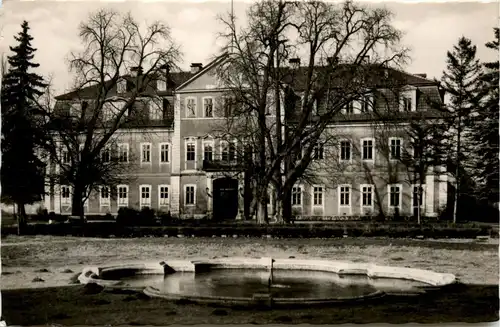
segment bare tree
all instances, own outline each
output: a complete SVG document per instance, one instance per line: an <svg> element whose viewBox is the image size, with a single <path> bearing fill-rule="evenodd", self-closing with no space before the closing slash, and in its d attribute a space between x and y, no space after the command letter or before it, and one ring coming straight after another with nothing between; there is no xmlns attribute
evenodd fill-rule
<svg viewBox="0 0 500 327"><path fill-rule="evenodd" d="M159 22L155 22L143 29L133 18L130 13L122 16L116 12L103 9L91 14L87 21L80 23L79 34L83 44L83 51L71 54L69 59L70 69L75 76L75 86L73 92L56 98L57 102L54 108L44 107L51 133L45 140L45 149L55 164L50 173L53 183L61 185L71 185L73 189L72 200L72 214L83 218L84 203L92 191L98 190L101 185L111 187L123 181L129 169L133 169L127 162L131 161L123 151L117 147L117 141L123 128L147 124L150 120L149 112L162 110L156 87L156 80L165 78L164 71L166 66L174 68L180 57L179 48L172 39L169 27ZM164 113L158 118L163 119Z"/></svg>
<svg viewBox="0 0 500 327"><path fill-rule="evenodd" d="M291 192L294 185L304 174L311 162L313 153L326 128L348 103L371 93L374 81L383 68L402 63L406 58L406 49L399 47L401 35L391 24L392 13L385 9L372 9L349 1L342 4L335 4L317 1L294 2L278 1L260 1L252 6L248 13L249 26L237 31L234 16L222 21L228 32L223 36L229 41L225 49L228 53L226 64L221 66L219 77L229 94L242 107L237 117L246 116L253 120L254 124L243 124L246 130L232 134L253 134L257 139L253 146L258 155L254 163L257 176L259 207L257 219L260 223L266 220L267 187L271 184L276 188L284 220L288 221L291 216ZM305 66L295 67L288 65L287 61L302 52ZM252 132L247 129L257 126Z"/></svg>

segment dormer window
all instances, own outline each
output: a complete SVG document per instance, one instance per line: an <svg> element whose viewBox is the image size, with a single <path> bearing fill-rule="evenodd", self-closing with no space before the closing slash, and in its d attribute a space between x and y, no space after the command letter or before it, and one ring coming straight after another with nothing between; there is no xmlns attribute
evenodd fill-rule
<svg viewBox="0 0 500 327"><path fill-rule="evenodd" d="M403 95L402 101L403 111L408 112L412 111L412 102L410 97L404 96Z"/></svg>
<svg viewBox="0 0 500 327"><path fill-rule="evenodd" d="M159 79L157 81L157 91L161 91L159 92L166 91L167 89L167 84L165 80Z"/></svg>
<svg viewBox="0 0 500 327"><path fill-rule="evenodd" d="M416 111L417 90L413 87L407 87L401 94L399 98L399 111L406 112L411 112Z"/></svg>
<svg viewBox="0 0 500 327"><path fill-rule="evenodd" d="M370 112L373 105L372 102L372 97L369 95L364 95L361 100L360 107L361 114L362 113L366 113Z"/></svg>
<svg viewBox="0 0 500 327"><path fill-rule="evenodd" d="M344 114L353 114L354 112L354 101L349 101L344 107L342 111L343 111Z"/></svg>
<svg viewBox="0 0 500 327"><path fill-rule="evenodd" d="M159 106L159 104L152 101L150 101L149 104L149 114L150 120L159 120L163 119L163 108Z"/></svg>
<svg viewBox="0 0 500 327"><path fill-rule="evenodd" d="M117 82L117 92L118 94L122 94L126 92L127 86L126 80L122 79Z"/></svg>
<svg viewBox="0 0 500 327"><path fill-rule="evenodd" d="M69 115L70 117L77 116L79 112L81 107L80 103L76 102L72 103L71 104L69 110Z"/></svg>

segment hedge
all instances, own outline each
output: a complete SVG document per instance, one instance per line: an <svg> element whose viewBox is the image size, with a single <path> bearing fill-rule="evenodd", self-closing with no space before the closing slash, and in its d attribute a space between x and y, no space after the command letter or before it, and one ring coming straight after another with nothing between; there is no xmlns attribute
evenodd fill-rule
<svg viewBox="0 0 500 327"><path fill-rule="evenodd" d="M165 236L174 237L181 235L187 237L203 237L222 236L231 237L235 236L242 237L305 238L338 238L346 236L351 237L372 237L413 238L420 236L427 238L474 238L478 236L487 236L498 237L498 232L490 227L460 226L450 227L437 225L433 226L395 225L371 224L365 222L364 226L360 224L318 225L285 225L263 226L256 225L210 226L128 226L114 222L95 222L82 225L67 223L45 224L29 224L23 234L32 235L67 235L95 237L142 237L146 236L161 237ZM17 227L2 227L2 235L17 234Z"/></svg>

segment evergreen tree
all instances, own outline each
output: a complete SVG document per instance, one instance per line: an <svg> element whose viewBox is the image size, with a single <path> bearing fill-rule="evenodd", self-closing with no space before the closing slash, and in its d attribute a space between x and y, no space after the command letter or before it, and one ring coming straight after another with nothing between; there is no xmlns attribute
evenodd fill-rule
<svg viewBox="0 0 500 327"><path fill-rule="evenodd" d="M477 104L480 97L480 88L482 69L478 59L476 59L476 46L472 44L471 40L462 36L452 50L447 52L447 69L443 72L442 82L445 90L451 98L445 109L449 112L448 136L447 149L450 170L455 176L456 183L454 207L453 212L453 219L456 223L460 196L467 193L462 187L470 184L462 183L465 179L464 173L470 172L474 165L470 159L472 150L470 136L474 115L476 115L478 110Z"/></svg>
<svg viewBox="0 0 500 327"><path fill-rule="evenodd" d="M499 203L499 100L499 60L492 62L488 62L483 64L485 70L482 79L482 100L480 106L481 110L478 113L474 127L473 138L475 147L474 156L477 160L476 179L478 185L477 190L478 199L491 203ZM486 43L486 47L497 52L498 59L499 41L499 28L494 28L495 40L490 42Z"/></svg>
<svg viewBox="0 0 500 327"><path fill-rule="evenodd" d="M32 37L28 34L29 28L28 24L25 20L22 25L22 30L15 39L19 45L10 48L14 55L8 57L9 70L2 78L1 112L2 116L2 159L1 174L2 196L3 201L14 202L17 206L19 233L26 222L25 205L39 201L44 191L44 165L36 154L36 138L40 135L37 125L36 104L37 98L43 94L43 89L46 85L42 77L30 71L40 65L32 62L36 50L31 45Z"/></svg>

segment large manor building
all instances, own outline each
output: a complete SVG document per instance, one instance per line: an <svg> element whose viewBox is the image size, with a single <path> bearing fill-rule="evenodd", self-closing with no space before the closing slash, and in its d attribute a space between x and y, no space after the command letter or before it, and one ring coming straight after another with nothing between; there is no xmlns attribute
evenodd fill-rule
<svg viewBox="0 0 500 327"><path fill-rule="evenodd" d="M154 83L157 93L163 101L160 111L143 108L147 122L119 130L117 146L120 158L134 168L128 173L134 176L128 182L116 186L116 196L106 187L102 187L99 192L93 192L85 203L85 210L88 215L110 213L116 215L120 207L132 207L138 209L149 207L157 211L170 212L174 217L191 218L212 217L216 219L244 219L248 212L249 202L245 197L245 178L243 173L235 173L228 177L227 166L215 164L232 156L229 145L214 137L213 129L225 118L219 99L224 91L218 87L215 70L224 58L219 57L206 65L192 63L190 72L165 72L169 78ZM386 147L379 145L379 141L373 134L373 122L363 105L355 104L346 108L342 118L331 122L330 128L351 136L349 140L341 141L338 152L321 151L316 158L328 162L328 156L335 155L339 161L351 165L338 174L347 175L334 182L325 181L335 172L318 168L319 181L312 183L299 182L292 192L293 210L298 219L332 219L339 216L358 216L376 213L381 210L390 214L397 209L401 215L413 215L417 205L424 216L435 216L448 205L449 183L441 167L432 167L428 169L421 201L416 198L418 186L402 174L400 178L384 178L384 167L403 152L405 137L398 134L388 135ZM389 69L391 74L398 74L398 78L404 81L400 112L409 115L426 112L433 117L428 98L442 100L437 83L428 79L423 74L415 75ZM71 214L71 187L67 185L53 185L44 199L44 207L50 212ZM57 106L64 104L83 105L85 96L69 93L57 97ZM118 83L113 92L118 94L126 92L126 80ZM363 167L371 167L373 173L368 177ZM269 201L269 211L273 212L273 195ZM84 94L92 98L92 86Z"/></svg>

